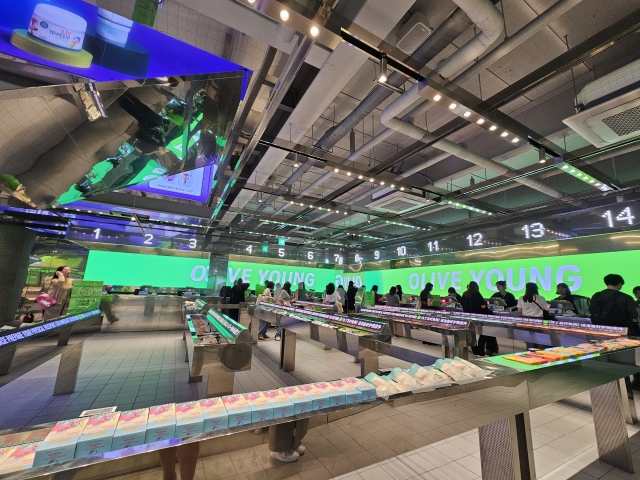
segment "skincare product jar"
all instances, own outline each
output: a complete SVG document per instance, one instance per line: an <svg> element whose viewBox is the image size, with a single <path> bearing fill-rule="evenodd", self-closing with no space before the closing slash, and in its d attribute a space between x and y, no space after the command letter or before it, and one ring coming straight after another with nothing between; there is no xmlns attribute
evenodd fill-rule
<svg viewBox="0 0 640 480"><path fill-rule="evenodd" d="M76 51L82 50L84 38L86 32L87 24L86 20L80 16L56 6L41 3L36 5L31 20L28 31L30 35L42 41L55 46Z"/></svg>
<svg viewBox="0 0 640 480"><path fill-rule="evenodd" d="M98 21L96 29L97 35L105 41L112 44L123 47L126 45L129 33L133 24L133 21L109 11L99 8L98 11Z"/></svg>

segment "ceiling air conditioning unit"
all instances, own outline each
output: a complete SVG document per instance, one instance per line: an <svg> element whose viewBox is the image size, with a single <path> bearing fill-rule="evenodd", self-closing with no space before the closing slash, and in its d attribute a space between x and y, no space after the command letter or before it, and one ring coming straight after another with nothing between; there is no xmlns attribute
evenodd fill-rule
<svg viewBox="0 0 640 480"><path fill-rule="evenodd" d="M413 53L430 35L432 31L428 24L426 19L423 14L416 10L409 19L399 31L397 35L397 40L396 44L397 48L409 55Z"/></svg>
<svg viewBox="0 0 640 480"><path fill-rule="evenodd" d="M365 207L388 213L401 214L423 207L428 204L433 202L425 200L423 197L399 191L392 190L373 199L373 201Z"/></svg>
<svg viewBox="0 0 640 480"><path fill-rule="evenodd" d="M640 59L585 86L576 98L576 103L581 111L573 117L567 118L563 122L595 146L600 148L635 137L640 136Z"/></svg>

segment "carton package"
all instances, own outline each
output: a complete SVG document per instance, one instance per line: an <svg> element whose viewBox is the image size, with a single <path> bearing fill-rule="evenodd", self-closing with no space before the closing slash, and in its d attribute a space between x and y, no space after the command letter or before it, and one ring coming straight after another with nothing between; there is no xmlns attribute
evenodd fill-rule
<svg viewBox="0 0 640 480"><path fill-rule="evenodd" d="M375 387L369 383L361 379L354 377L348 377L341 380L362 392L362 401L369 401L377 399L376 391Z"/></svg>
<svg viewBox="0 0 640 480"><path fill-rule="evenodd" d="M198 401L194 401L177 404L175 405L176 419L176 423L175 438L182 438L191 435L199 434L203 432L203 419L201 409Z"/></svg>
<svg viewBox="0 0 640 480"><path fill-rule="evenodd" d="M203 419L203 431L205 432L227 428L228 428L229 424L228 414L223 402L220 398L210 398L198 401Z"/></svg>
<svg viewBox="0 0 640 480"><path fill-rule="evenodd" d="M149 408L140 409L125 411L121 413L112 441L112 450L119 450L144 444L145 440L149 413Z"/></svg>
<svg viewBox="0 0 640 480"><path fill-rule="evenodd" d="M273 419L273 407L269 401L269 399L260 392L244 393L242 396L251 409L252 423L255 423Z"/></svg>
<svg viewBox="0 0 640 480"><path fill-rule="evenodd" d="M325 395L328 401L326 405L319 400L319 405L324 405L318 408L325 408L339 406L345 404L345 394L336 389L330 387L329 383L325 382L319 382L314 384L313 385L314 391L321 393Z"/></svg>
<svg viewBox="0 0 640 480"><path fill-rule="evenodd" d="M99 454L111 450L113 437L118 423L121 412L114 412L101 415L91 416L82 434L78 440L75 453L76 458Z"/></svg>
<svg viewBox="0 0 640 480"><path fill-rule="evenodd" d="M294 405L288 398L281 390L270 390L262 392L263 394L269 401L273 407L274 414L274 418L283 418L294 415Z"/></svg>
<svg viewBox="0 0 640 480"><path fill-rule="evenodd" d="M345 404L352 404L361 403L363 398L362 392L358 390L354 387L350 385L346 382L342 380L337 380L328 382L330 389L345 395Z"/></svg>
<svg viewBox="0 0 640 480"><path fill-rule="evenodd" d="M287 397L289 401L293 404L294 408L294 414L306 413L312 411L313 408L311 395L307 392L300 390L296 387L284 387L279 389L280 392Z"/></svg>
<svg viewBox="0 0 640 480"><path fill-rule="evenodd" d="M176 421L175 404L165 404L163 405L155 406L149 408L149 416L147 425L147 429L145 437L145 443L149 443L174 438L175 434Z"/></svg>
<svg viewBox="0 0 640 480"><path fill-rule="evenodd" d="M11 453L4 459L0 465L0 474L6 474L30 468L34 465L35 454L41 442L21 445L11 449Z"/></svg>
<svg viewBox="0 0 640 480"><path fill-rule="evenodd" d="M304 392L312 398L312 410L317 410L327 408L330 406L329 399L329 395L325 388L318 388L313 384L306 385L302 385L295 387Z"/></svg>
<svg viewBox="0 0 640 480"><path fill-rule="evenodd" d="M0 470L2 467L2 465L7 458L12 454L16 447L12 446L13 447L1 448L0 451Z"/></svg>
<svg viewBox="0 0 640 480"><path fill-rule="evenodd" d="M242 396L243 395L230 395L221 397L228 414L229 427L230 427L248 424L252 422L252 413L251 409Z"/></svg>
<svg viewBox="0 0 640 480"><path fill-rule="evenodd" d="M56 424L44 440L37 448L33 464L34 467L58 463L73 459L75 455L76 446L77 442L90 418L86 417L60 421Z"/></svg>

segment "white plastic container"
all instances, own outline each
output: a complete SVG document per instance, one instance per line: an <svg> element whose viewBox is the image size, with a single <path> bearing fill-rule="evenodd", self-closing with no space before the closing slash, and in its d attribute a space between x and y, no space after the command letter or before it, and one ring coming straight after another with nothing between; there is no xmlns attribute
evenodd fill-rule
<svg viewBox="0 0 640 480"><path fill-rule="evenodd" d="M134 21L104 9L100 8L98 10L98 21L96 29L97 35L107 42L116 45L123 47L125 46Z"/></svg>
<svg viewBox="0 0 640 480"><path fill-rule="evenodd" d="M28 30L28 33L34 37L47 43L60 47L76 51L82 50L87 24L86 20L80 16L56 6L41 3L36 5L31 20Z"/></svg>

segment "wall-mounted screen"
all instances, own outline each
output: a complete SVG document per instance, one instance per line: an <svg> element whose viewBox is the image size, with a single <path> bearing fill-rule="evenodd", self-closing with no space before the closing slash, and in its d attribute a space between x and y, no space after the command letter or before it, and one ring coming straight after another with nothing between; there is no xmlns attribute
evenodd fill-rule
<svg viewBox="0 0 640 480"><path fill-rule="evenodd" d="M117 81L138 78L153 78L192 74L209 74L217 72L239 70L238 66L226 60L109 11L79 0L21 0L1 2L0 7L0 51L12 56L79 75L97 81Z"/></svg>
<svg viewBox="0 0 640 480"><path fill-rule="evenodd" d="M207 288L209 265L209 258L197 258L129 253L91 250L88 257L84 280L91 280L102 281L106 285L137 286L146 285L156 287L167 287L182 288L186 287Z"/></svg>

